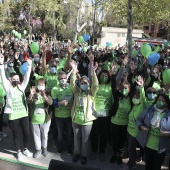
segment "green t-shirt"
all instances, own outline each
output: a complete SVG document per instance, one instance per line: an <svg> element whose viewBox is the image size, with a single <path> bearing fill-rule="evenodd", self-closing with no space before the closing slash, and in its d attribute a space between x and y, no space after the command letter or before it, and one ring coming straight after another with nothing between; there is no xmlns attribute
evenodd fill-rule
<svg viewBox="0 0 170 170"><path fill-rule="evenodd" d="M159 142L160 138L160 128L158 127L159 128L155 128L151 127L149 131L148 138L147 139L146 146L151 149L158 151ZM163 117L165 113L161 113L160 118L160 122Z"/></svg>
<svg viewBox="0 0 170 170"><path fill-rule="evenodd" d="M46 114L45 116L44 102L43 97L40 95L38 95L38 99L35 104L36 106L34 113L32 117L31 122L33 124L44 124L45 122L45 118Z"/></svg>
<svg viewBox="0 0 170 170"><path fill-rule="evenodd" d="M139 131L139 130L136 124L136 120L143 110L143 108L142 104L138 104L140 105L134 105L129 115L129 118L127 130L130 135L136 138Z"/></svg>
<svg viewBox="0 0 170 170"><path fill-rule="evenodd" d="M10 114L9 115L9 120L13 120L28 116L25 105L24 104L24 97L22 91L19 90L18 87L17 87L13 88L13 90L14 94L13 92L12 103L12 111L14 111Z"/></svg>
<svg viewBox="0 0 170 170"><path fill-rule="evenodd" d="M119 101L118 109L115 116L113 117L112 115L111 121L113 124L120 125L127 125L128 123L129 111L130 113L131 107L130 98L123 98L123 99Z"/></svg>
<svg viewBox="0 0 170 170"><path fill-rule="evenodd" d="M111 62L106 61L103 63L102 70L106 70L109 71L111 67Z"/></svg>
<svg viewBox="0 0 170 170"><path fill-rule="evenodd" d="M60 57L59 61L59 65L57 66L57 70L59 73L62 69L63 67L64 69L67 59L68 58L63 58L61 59Z"/></svg>
<svg viewBox="0 0 170 170"><path fill-rule="evenodd" d="M94 123L91 121L85 123L85 119L84 110L83 106L77 106L75 112L75 116L73 122L80 125L90 125Z"/></svg>
<svg viewBox="0 0 170 170"><path fill-rule="evenodd" d="M152 87L157 90L158 90L162 87L160 85L162 84L158 81L156 81L154 82Z"/></svg>
<svg viewBox="0 0 170 170"><path fill-rule="evenodd" d="M71 116L71 108L73 100L73 93L70 85L68 83L65 89L63 88L59 85L53 88L51 92L51 95L53 99L58 99L58 102L61 102L62 100L66 100L68 101L68 105L66 106L60 106L55 108L55 116L58 117L63 118L67 118Z"/></svg>
<svg viewBox="0 0 170 170"><path fill-rule="evenodd" d="M103 117L108 116L108 112L110 109L113 101L112 92L111 85L109 84L100 84L94 100L96 113L98 114L96 115L100 117L105 116Z"/></svg>
<svg viewBox="0 0 170 170"><path fill-rule="evenodd" d="M46 72L45 76L44 74L44 78L46 81L46 89L50 91L51 91L53 87L55 87L59 84L58 79L58 77L57 72L55 75L51 75L51 73L50 72Z"/></svg>

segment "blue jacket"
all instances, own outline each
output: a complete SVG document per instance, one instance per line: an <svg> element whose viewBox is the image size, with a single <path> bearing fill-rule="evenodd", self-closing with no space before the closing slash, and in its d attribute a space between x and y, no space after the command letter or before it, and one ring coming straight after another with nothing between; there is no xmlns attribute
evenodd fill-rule
<svg viewBox="0 0 170 170"><path fill-rule="evenodd" d="M154 110L154 105L151 105L147 107L136 120L137 126L140 129L140 126L144 126L148 128L149 130L151 127L151 119L153 118L153 114L155 109ZM169 137L165 136L160 136L160 139L158 148L158 152L161 153L165 152L170 153L170 135ZM147 141L148 133L147 131L140 130L138 134L137 137L137 139L140 144L144 149L145 146ZM160 123L160 129L162 129L164 120L165 121L168 121L170 116L170 110L167 109L165 112L165 114ZM166 129L165 125L163 131L169 131L170 134L170 129Z"/></svg>

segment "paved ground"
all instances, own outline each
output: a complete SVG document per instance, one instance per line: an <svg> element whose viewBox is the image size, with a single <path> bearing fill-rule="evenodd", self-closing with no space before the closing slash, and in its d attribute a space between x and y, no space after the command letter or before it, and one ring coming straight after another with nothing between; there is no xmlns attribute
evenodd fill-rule
<svg viewBox="0 0 170 170"><path fill-rule="evenodd" d="M45 158L45 157L42 156L37 159L32 158L28 158L24 157L23 163L31 164L34 165L44 167L44 169L48 169L49 163L51 159L54 159L70 163L72 163L72 156L68 156L66 152L59 156L56 154L57 150L56 148L53 148L52 143L52 137L53 136L49 135L49 140L48 144L49 156ZM8 135L8 138L2 140L4 141L0 142L0 158L8 159L12 161L16 162L16 154L14 145L12 139L12 133L8 126L5 128L4 129L4 133L5 131ZM111 156L111 146L108 145L107 147L106 156L106 161L104 162L100 162L99 159L99 155L95 161L93 161L88 159L88 161L86 167L91 167L100 168L103 170L118 170L123 166L119 166L115 163L116 164L110 164L109 160ZM34 168L30 168L24 165L10 163L8 162L0 161L0 170L34 170ZM30 137L30 141L29 148L31 152L34 152L35 150L32 135L31 133ZM144 170L144 162L140 162L137 167L137 170ZM163 170L164 169L168 169L166 165L167 165L167 159L164 164ZM122 160L126 163L128 159L127 159ZM21 147L22 145L22 137L21 139ZM79 165L81 164L79 163L78 163Z"/></svg>

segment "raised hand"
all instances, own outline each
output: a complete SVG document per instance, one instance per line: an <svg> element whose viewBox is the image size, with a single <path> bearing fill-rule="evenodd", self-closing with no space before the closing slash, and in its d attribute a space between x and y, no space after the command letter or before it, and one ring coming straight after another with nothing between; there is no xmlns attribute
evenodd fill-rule
<svg viewBox="0 0 170 170"><path fill-rule="evenodd" d="M30 88L30 94L33 96L36 92L35 86L32 86L32 88Z"/></svg>
<svg viewBox="0 0 170 170"><path fill-rule="evenodd" d="M129 60L128 56L125 56L122 62L122 65L125 66L126 66Z"/></svg>
<svg viewBox="0 0 170 170"><path fill-rule="evenodd" d="M77 67L77 63L75 61L71 61L73 62L70 62L70 64L73 70L73 72L75 75L78 71Z"/></svg>
<svg viewBox="0 0 170 170"><path fill-rule="evenodd" d="M141 87L143 87L144 83L144 82L143 78L139 75L137 80L136 81L137 84Z"/></svg>
<svg viewBox="0 0 170 170"><path fill-rule="evenodd" d="M116 62L113 62L111 65L110 75L111 74L115 74L117 70L117 66Z"/></svg>
<svg viewBox="0 0 170 170"><path fill-rule="evenodd" d="M70 44L67 48L69 54L73 54L73 49L71 45Z"/></svg>

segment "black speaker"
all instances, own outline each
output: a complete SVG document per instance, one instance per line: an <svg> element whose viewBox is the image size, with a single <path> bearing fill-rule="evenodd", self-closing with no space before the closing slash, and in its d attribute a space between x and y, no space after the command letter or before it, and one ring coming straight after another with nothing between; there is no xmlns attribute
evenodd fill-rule
<svg viewBox="0 0 170 170"><path fill-rule="evenodd" d="M76 165L76 164L69 163L65 162L52 159L50 160L52 161L50 161L48 170L102 170L99 168L93 168L85 166L84 167Z"/></svg>

